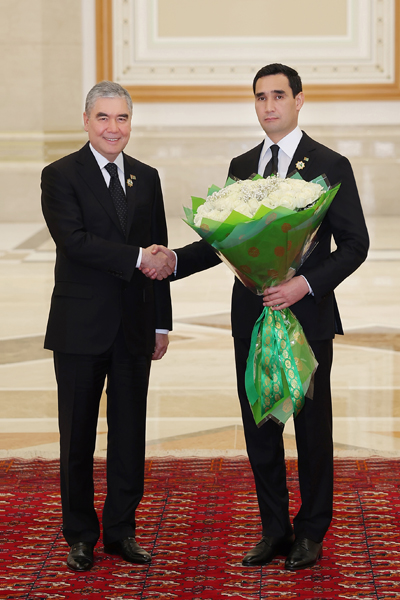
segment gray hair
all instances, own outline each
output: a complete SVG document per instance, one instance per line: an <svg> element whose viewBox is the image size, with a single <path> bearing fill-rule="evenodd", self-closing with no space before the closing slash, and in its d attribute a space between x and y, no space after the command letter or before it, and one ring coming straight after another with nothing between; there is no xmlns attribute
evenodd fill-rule
<svg viewBox="0 0 400 600"><path fill-rule="evenodd" d="M114 98L116 97L125 98L131 115L133 110L132 100L128 91L119 84L115 82L107 81L103 81L96 84L87 94L85 105L85 112L88 118L97 100L101 98Z"/></svg>

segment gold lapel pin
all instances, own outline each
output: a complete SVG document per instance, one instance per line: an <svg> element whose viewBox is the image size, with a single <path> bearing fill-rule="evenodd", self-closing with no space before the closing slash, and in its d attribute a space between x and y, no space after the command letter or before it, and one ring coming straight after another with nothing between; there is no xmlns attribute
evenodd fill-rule
<svg viewBox="0 0 400 600"><path fill-rule="evenodd" d="M301 170L306 167L305 163L310 159L308 157L304 157L303 160L304 161L298 161L296 164L296 168L297 170Z"/></svg>
<svg viewBox="0 0 400 600"><path fill-rule="evenodd" d="M130 188L131 187L133 186L133 181L131 179L127 179L127 184Z"/></svg>

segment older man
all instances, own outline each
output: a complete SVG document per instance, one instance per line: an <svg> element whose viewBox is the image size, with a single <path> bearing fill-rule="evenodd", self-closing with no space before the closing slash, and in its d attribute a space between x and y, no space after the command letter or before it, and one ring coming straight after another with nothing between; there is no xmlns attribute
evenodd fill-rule
<svg viewBox="0 0 400 600"><path fill-rule="evenodd" d="M101 82L91 89L86 99L84 125L90 140L82 149L47 166L42 172L42 206L45 219L57 249L55 281L44 347L53 350L58 390L63 533L70 547L67 564L72 570L83 571L92 568L94 547L100 535L99 521L94 506L93 460L100 398L107 378L107 411L108 433L107 462L107 493L102 518L105 550L120 555L129 562L150 563L151 556L137 544L135 537L135 512L143 494L146 402L151 360L158 360L166 353L172 323L169 282L161 279L173 272L165 255L152 256L149 247L156 243L167 244L167 232L160 181L156 170L127 155L123 151L130 138L132 102L127 90L112 82ZM160 280L151 281L141 273L140 267L157 267Z"/></svg>

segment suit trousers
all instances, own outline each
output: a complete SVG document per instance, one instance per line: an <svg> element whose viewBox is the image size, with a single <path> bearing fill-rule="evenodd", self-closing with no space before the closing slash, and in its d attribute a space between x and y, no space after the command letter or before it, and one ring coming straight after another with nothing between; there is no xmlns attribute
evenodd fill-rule
<svg viewBox="0 0 400 600"><path fill-rule="evenodd" d="M305 405L294 420L298 458L298 469L301 498L301 506L293 522L295 535L306 537L316 542L321 542L330 524L332 517L333 493L333 463L332 410L330 380L330 374L332 362L332 340L309 342L319 364L315 374L313 399L306 398ZM254 476L263 531L263 535L278 537L290 535L293 531L289 515L289 497L286 479L286 471L283 438L283 428L270 419L259 428L255 423L245 389L245 372L250 343L250 339L234 338L238 393L241 407L247 451Z"/></svg>
<svg viewBox="0 0 400 600"><path fill-rule="evenodd" d="M69 545L81 541L96 544L100 534L99 520L94 505L93 457L95 448L99 405L106 378L107 382L107 418L108 428L107 451L107 492L103 510L103 540L105 545L135 534L135 511L143 495L144 484L145 431L147 396L151 356L133 356L127 348L121 327L115 340L108 352L96 356L68 354L54 351L55 370L58 387L59 427L60 433L60 478L64 536Z"/></svg>

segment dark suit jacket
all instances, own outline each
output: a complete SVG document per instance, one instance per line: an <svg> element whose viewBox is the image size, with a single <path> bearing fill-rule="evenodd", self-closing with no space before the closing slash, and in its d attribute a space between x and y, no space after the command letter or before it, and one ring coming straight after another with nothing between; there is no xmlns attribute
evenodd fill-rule
<svg viewBox="0 0 400 600"><path fill-rule="evenodd" d="M140 247L146 247L154 243L167 244L167 233L160 181L156 170L124 154L125 178L135 177L133 187L126 186L128 209L128 223L126 236L122 230L110 194L93 153L87 143L82 149L47 166L42 172L42 205L44 217L57 248L55 271L55 281L45 342L46 348L66 353L99 355L109 349L116 336L121 323L129 350L134 354L151 354L154 349L156 328L172 330L171 306L168 281L151 281L135 268Z"/></svg>
<svg viewBox="0 0 400 600"><path fill-rule="evenodd" d="M299 172L304 179L309 181L322 174L326 174L332 186L341 181L341 187L330 207L318 232L319 243L297 273L306 277L315 295L308 295L291 307L302 325L309 340L332 339L336 333L343 333L333 290L365 260L368 251L369 239L353 173L348 159L315 141L304 132L289 168L288 174L295 170L297 161L304 161L305 167ZM239 280L235 279L232 301L232 332L234 337L247 338L251 336L252 329L262 310L262 298L255 295L246 288ZM177 250L178 262L177 277L182 277L218 264L219 260L209 245L203 240ZM261 144L242 155L233 159L228 174L239 179L245 179L257 173L259 159L263 144ZM331 253L331 244L332 236L338 248Z"/></svg>

